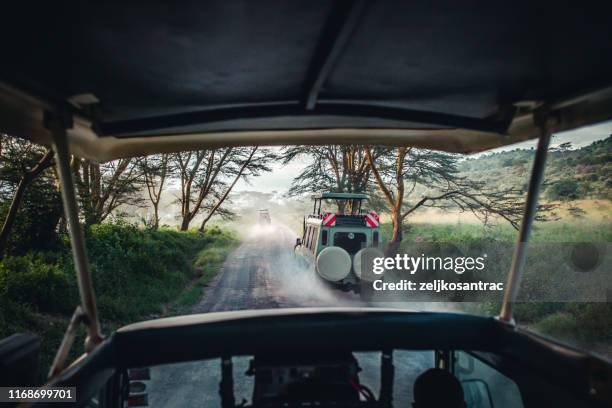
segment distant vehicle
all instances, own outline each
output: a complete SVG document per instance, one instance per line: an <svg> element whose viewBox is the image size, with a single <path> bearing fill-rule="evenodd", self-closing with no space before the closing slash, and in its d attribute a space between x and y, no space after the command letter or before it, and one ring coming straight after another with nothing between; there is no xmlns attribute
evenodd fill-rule
<svg viewBox="0 0 612 408"><path fill-rule="evenodd" d="M378 215L372 211L362 209L362 202L368 198L367 194L327 192L318 194L313 196L314 204L313 213L304 220L304 229L302 238L297 238L295 252L309 263L314 265L316 273L325 280L339 286L344 289L357 289L362 275L361 260L363 254L369 252L374 256L384 256L379 248L381 241L381 235ZM323 202L330 202L337 207L337 211L321 210Z"/></svg>
<svg viewBox="0 0 612 408"><path fill-rule="evenodd" d="M259 216L258 223L260 224L267 225L271 224L271 218L268 209L262 209L260 210L259 211Z"/></svg>

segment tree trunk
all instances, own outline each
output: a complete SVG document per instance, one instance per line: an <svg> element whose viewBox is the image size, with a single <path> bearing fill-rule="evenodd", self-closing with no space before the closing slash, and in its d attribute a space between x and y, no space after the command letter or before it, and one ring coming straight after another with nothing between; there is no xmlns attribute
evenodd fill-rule
<svg viewBox="0 0 612 408"><path fill-rule="evenodd" d="M394 256L397 252L403 238L402 233L402 227L403 221L401 213L398 211L392 211L392 218L393 230L392 235L389 241L385 250L385 256Z"/></svg>
<svg viewBox="0 0 612 408"><path fill-rule="evenodd" d="M158 209L159 203L153 203L154 211L154 222L153 226L154 230L158 230L159 228L159 221L160 223L159 213Z"/></svg>
<svg viewBox="0 0 612 408"><path fill-rule="evenodd" d="M25 190L32 180L29 174L25 174L22 178L19 183L7 214L1 231L0 232L0 260L3 257L8 245L8 239L18 212Z"/></svg>
<svg viewBox="0 0 612 408"><path fill-rule="evenodd" d="M190 214L186 214L183 218L180 229L180 231L187 231L189 227L191 221L191 217Z"/></svg>
<svg viewBox="0 0 612 408"><path fill-rule="evenodd" d="M8 243L8 236L9 236L13 225L25 191L27 187L35 178L52 165L52 161L54 154L53 150L48 150L36 165L30 170L25 172L20 181L12 201L0 234L0 259L2 259Z"/></svg>

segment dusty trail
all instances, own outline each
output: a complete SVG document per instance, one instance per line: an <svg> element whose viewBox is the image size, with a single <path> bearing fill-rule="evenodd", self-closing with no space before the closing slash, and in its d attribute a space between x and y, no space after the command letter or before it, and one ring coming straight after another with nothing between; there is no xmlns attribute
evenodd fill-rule
<svg viewBox="0 0 612 408"><path fill-rule="evenodd" d="M295 241L295 234L285 226L273 225L253 228L248 234L242 245L229 256L221 272L205 292L201 303L194 308L194 313L201 313L218 311L309 306L365 306L358 295L334 290L317 279L312 272L299 263L291 250Z"/></svg>
<svg viewBox="0 0 612 408"><path fill-rule="evenodd" d="M333 289L316 278L313 272L300 264L293 254L292 248L295 241L295 234L285 226L279 225L257 226L249 231L243 242L227 259L222 270L204 292L201 302L193 308L193 314L233 310L319 306L367 306L358 295ZM149 389L149 402L151 407L221 406L218 394L218 382L220 378L220 363L216 360L176 364L152 368ZM426 352L396 352L396 384L402 384L401 388L397 385L395 392L396 406L410 406L411 396L410 386L418 374L433 364L433 354ZM252 392L252 379L243 375L248 367L249 357L234 358L235 393L237 403L244 399L249 400ZM360 353L356 355L363 370L362 382L371 386L374 392L378 391L380 353Z"/></svg>

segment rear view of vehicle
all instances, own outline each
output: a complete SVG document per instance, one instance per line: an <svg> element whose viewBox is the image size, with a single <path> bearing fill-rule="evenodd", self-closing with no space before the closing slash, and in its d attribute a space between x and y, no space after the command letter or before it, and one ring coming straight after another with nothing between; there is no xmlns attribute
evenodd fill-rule
<svg viewBox="0 0 612 408"><path fill-rule="evenodd" d="M258 223L261 225L270 225L271 223L271 219L270 214L268 209L260 209L259 212Z"/></svg>
<svg viewBox="0 0 612 408"><path fill-rule="evenodd" d="M304 220L304 229L302 239L298 238L296 246L296 253L310 265L314 266L317 275L326 281L345 289L357 289L362 276L362 259L364 255L371 256L384 256L379 248L381 243L381 235L379 217L375 212L366 210L362 206L364 201L369 197L365 194L355 193L338 193L330 192L318 194L313 197L314 202L313 213ZM323 205L335 206L336 210L322 209Z"/></svg>

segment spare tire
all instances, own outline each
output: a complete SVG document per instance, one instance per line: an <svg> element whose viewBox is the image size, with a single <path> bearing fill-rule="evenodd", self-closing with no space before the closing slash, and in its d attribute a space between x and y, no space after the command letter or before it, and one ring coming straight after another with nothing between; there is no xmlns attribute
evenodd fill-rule
<svg viewBox="0 0 612 408"><path fill-rule="evenodd" d="M327 247L321 251L317 257L316 264L316 269L320 276L329 281L336 282L340 281L349 275L351 268L351 258L347 251L339 247Z"/></svg>
<svg viewBox="0 0 612 408"><path fill-rule="evenodd" d="M354 256L353 261L353 270L355 274L359 279L370 280L374 277L373 273L368 273L364 274L362 268L362 256L374 258L379 257L384 257L383 252L377 248L371 247L361 248Z"/></svg>

